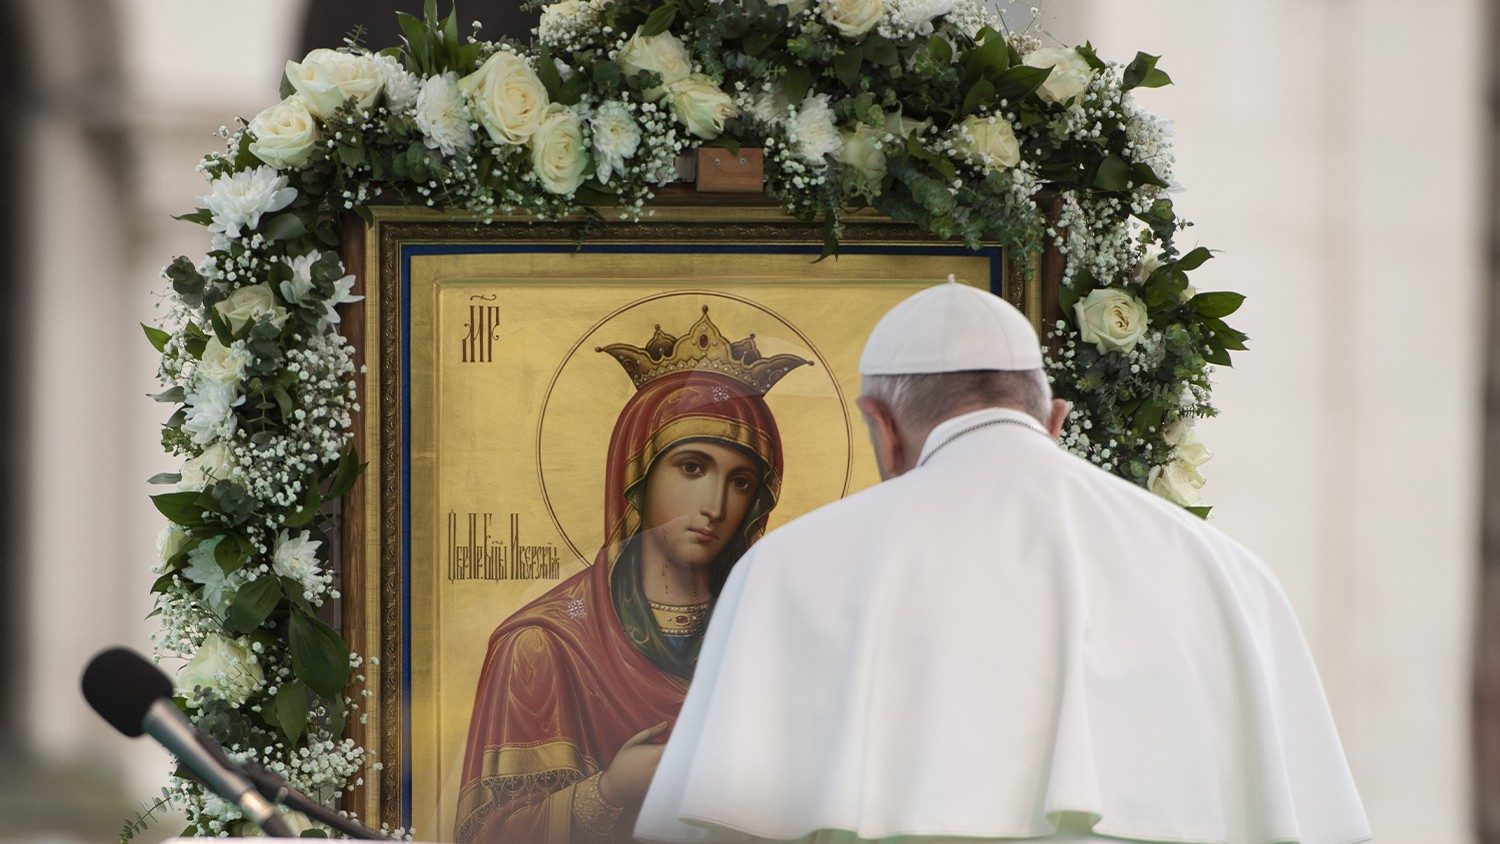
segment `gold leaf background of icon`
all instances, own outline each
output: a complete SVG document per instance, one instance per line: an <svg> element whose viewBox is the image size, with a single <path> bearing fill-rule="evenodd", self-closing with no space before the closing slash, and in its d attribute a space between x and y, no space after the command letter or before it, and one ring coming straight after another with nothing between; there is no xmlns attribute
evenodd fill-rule
<svg viewBox="0 0 1500 844"><path fill-rule="evenodd" d="M523 253L415 256L411 266L410 378L411 604L410 740L413 824L418 838L442 840L451 833L474 686L490 634L502 620L561 581L447 581L444 551L447 512L492 512L501 525L516 512L522 543L556 543L562 550L564 580L591 562L602 536L605 455L616 416L635 389L617 361L593 348L615 342L644 343L658 322L669 334L687 330L707 303L713 321L732 340L754 333L762 354L792 352L817 361L788 375L766 396L782 435L786 466L782 498L770 521L771 529L809 510L873 483L879 478L853 398L859 394L858 358L869 329L891 305L953 272L963 281L984 286L990 265L984 257L852 254L814 264L808 255ZM490 362L462 361L471 305L492 295L501 309Z"/></svg>

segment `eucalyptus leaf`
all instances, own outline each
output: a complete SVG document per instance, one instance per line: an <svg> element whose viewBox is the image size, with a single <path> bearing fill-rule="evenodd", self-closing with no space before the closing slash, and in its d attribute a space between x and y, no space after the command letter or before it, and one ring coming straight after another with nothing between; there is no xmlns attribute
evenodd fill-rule
<svg viewBox="0 0 1500 844"><path fill-rule="evenodd" d="M289 643L294 674L323 699L331 700L339 696L348 679L350 671L348 648L336 631L316 618L299 611L293 611L289 621Z"/></svg>
<svg viewBox="0 0 1500 844"><path fill-rule="evenodd" d="M152 485L167 484L175 484L181 481L181 473L159 473L148 479L147 483Z"/></svg>

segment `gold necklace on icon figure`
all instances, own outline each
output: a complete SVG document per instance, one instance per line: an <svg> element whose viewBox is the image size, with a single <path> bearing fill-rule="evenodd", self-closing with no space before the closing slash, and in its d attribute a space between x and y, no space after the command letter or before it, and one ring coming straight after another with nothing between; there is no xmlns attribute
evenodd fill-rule
<svg viewBox="0 0 1500 844"><path fill-rule="evenodd" d="M694 573L690 603L679 605L647 600L658 628L664 635L673 636L695 635L701 633L706 627L708 615L709 602L701 597L699 589L699 577ZM671 598L671 587L664 568L662 572L663 592L664 596Z"/></svg>

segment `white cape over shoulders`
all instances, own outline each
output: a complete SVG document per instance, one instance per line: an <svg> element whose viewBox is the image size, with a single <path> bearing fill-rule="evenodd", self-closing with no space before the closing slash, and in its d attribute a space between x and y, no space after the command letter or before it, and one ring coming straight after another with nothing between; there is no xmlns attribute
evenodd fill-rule
<svg viewBox="0 0 1500 844"><path fill-rule="evenodd" d="M954 440L925 466L805 516L768 535L737 564L716 605L694 680L640 815L635 835L645 841L797 839L819 830L843 830L862 840L898 837L1032 838L1052 835L1063 812L1093 821L1092 834L1134 840L1228 844L1347 844L1368 839L1369 829L1308 649L1283 593L1260 559L1189 514L1062 451L1038 431L1000 423ZM1011 412L993 409L962 418L971 422Z"/></svg>

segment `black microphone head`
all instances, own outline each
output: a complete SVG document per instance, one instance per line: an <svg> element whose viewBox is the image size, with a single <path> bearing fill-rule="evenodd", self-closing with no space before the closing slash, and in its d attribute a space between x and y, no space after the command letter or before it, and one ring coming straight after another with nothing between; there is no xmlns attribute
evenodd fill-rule
<svg viewBox="0 0 1500 844"><path fill-rule="evenodd" d="M158 699L173 697L173 684L169 677L150 661L130 649L118 647L102 651L90 661L82 677L82 693L94 710L119 731L130 737L138 737L144 732L143 723L150 706Z"/></svg>

